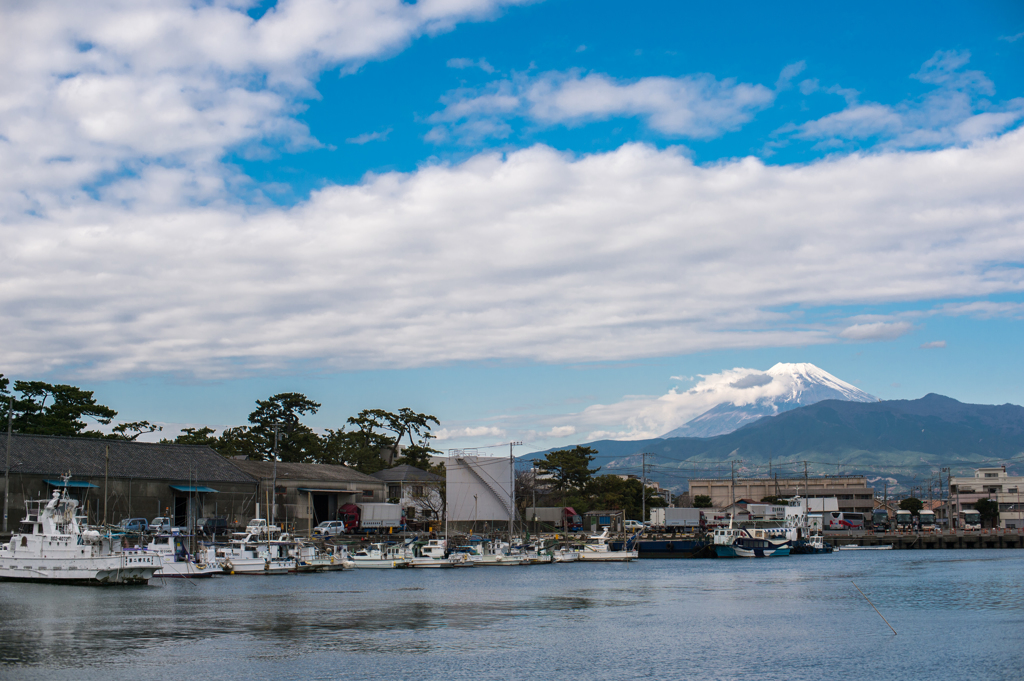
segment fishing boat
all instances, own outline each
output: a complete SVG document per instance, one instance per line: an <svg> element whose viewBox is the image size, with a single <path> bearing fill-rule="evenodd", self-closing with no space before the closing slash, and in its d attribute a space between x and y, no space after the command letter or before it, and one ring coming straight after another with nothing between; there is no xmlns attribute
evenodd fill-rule
<svg viewBox="0 0 1024 681"><path fill-rule="evenodd" d="M197 555L191 555L185 543L186 537L180 535L162 534L151 537L149 542L144 547L145 551L160 555L162 559L162 568L159 577L189 578L211 577L216 574L223 574L223 570L216 562L215 551L212 547L200 550Z"/></svg>
<svg viewBox="0 0 1024 681"><path fill-rule="evenodd" d="M404 548L396 544L373 543L350 555L353 569L386 569L412 567L412 561L404 556Z"/></svg>
<svg viewBox="0 0 1024 681"><path fill-rule="evenodd" d="M406 557L410 559L414 568L454 568L464 564L472 566L472 563L465 554L460 553L449 556L447 550L447 540L431 539L424 543L411 543L407 546Z"/></svg>
<svg viewBox="0 0 1024 681"><path fill-rule="evenodd" d="M290 542L272 541L257 542L250 534L240 540L234 540L228 545L217 547L215 555L219 565L224 573L235 575L257 575L287 574L295 567L295 559L287 554Z"/></svg>
<svg viewBox="0 0 1024 681"><path fill-rule="evenodd" d="M791 550L788 542L778 543L765 536L755 537L750 530L743 528L722 528L714 530L713 543L715 552L718 557L771 557L788 556Z"/></svg>
<svg viewBox="0 0 1024 681"><path fill-rule="evenodd" d="M288 554L294 561L294 566L290 572L303 573L333 571L338 571L346 569L351 569L352 565L346 554L336 554L332 551L322 549L315 544L298 541L289 549Z"/></svg>
<svg viewBox="0 0 1024 681"><path fill-rule="evenodd" d="M639 552L634 549L613 550L609 543L609 531L606 527L600 535L592 535L587 542L579 547L578 560L584 562L627 562L638 558Z"/></svg>
<svg viewBox="0 0 1024 681"><path fill-rule="evenodd" d="M11 580L90 584L145 584L164 566L160 555L137 549L125 550L121 549L121 537L83 528L84 517L76 515L78 501L68 496L66 487L61 490L55 490L51 499L26 501L26 515L21 522L20 531L13 534L9 542L0 546L0 579Z"/></svg>
<svg viewBox="0 0 1024 681"><path fill-rule="evenodd" d="M508 553L505 549L508 545L503 542L492 542L480 541L451 549L453 554L462 554L477 567L514 566L529 564L529 559L522 555Z"/></svg>
<svg viewBox="0 0 1024 681"><path fill-rule="evenodd" d="M553 563L568 563L577 562L579 559L579 551L572 547L567 545L551 549Z"/></svg>

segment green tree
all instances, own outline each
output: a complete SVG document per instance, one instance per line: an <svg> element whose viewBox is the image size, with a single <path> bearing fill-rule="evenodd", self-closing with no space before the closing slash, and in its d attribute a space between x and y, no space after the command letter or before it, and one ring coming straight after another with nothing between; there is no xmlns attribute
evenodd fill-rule
<svg viewBox="0 0 1024 681"><path fill-rule="evenodd" d="M152 424L147 421L138 421L136 422L128 422L120 424L112 429L112 433L106 437L113 439L119 439L135 441L140 435L153 432L162 431L162 427Z"/></svg>
<svg viewBox="0 0 1024 681"><path fill-rule="evenodd" d="M320 438L312 429L301 422L301 416L316 414L321 405L298 393L281 393L264 400L256 400L257 409L250 413L248 420L252 425L249 431L256 437L250 438L259 460L272 460L274 455L275 433L275 424L277 424L278 460L290 462L315 462L321 460L322 446Z"/></svg>
<svg viewBox="0 0 1024 681"><path fill-rule="evenodd" d="M589 468L598 451L592 448L583 446L577 446L571 450L558 450L550 452L542 459L536 462L537 468L546 473L551 475L555 489L560 491L573 490L583 490L600 468Z"/></svg>
<svg viewBox="0 0 1024 681"><path fill-rule="evenodd" d="M424 470L429 469L431 455L441 453L430 446L431 434L431 424L439 425L438 419L430 415L418 413L408 408L402 408L396 414L379 408L360 411L356 416L347 419L347 428L329 430L321 440L323 449L322 460L326 462L345 464L367 474L378 471L388 466L385 457L392 459L392 465L408 464ZM400 449L400 454L396 459L393 454ZM408 444L402 443L407 438Z"/></svg>
<svg viewBox="0 0 1024 681"><path fill-rule="evenodd" d="M265 440L247 426L225 428L220 437L216 439L216 444L210 444L218 453L227 458L243 457L250 460L263 460L263 455L266 445ZM195 444L191 442L182 442L186 444Z"/></svg>
<svg viewBox="0 0 1024 681"><path fill-rule="evenodd" d="M352 430L340 429L328 429L326 435L321 438L321 462L348 466L366 474L371 474L386 467L385 461L381 457L381 451L389 446L389 441L366 424L367 428L357 428ZM350 423L354 420L349 418Z"/></svg>
<svg viewBox="0 0 1024 681"><path fill-rule="evenodd" d="M712 500L710 496L706 495L695 495L692 502L694 508L712 508Z"/></svg>
<svg viewBox="0 0 1024 681"><path fill-rule="evenodd" d="M900 501L899 508L901 509L910 511L913 516L918 516L923 507L923 502L919 499L915 497L909 497Z"/></svg>
<svg viewBox="0 0 1024 681"><path fill-rule="evenodd" d="M97 403L92 392L74 386L61 384L54 385L39 381L19 381L15 382L14 389L21 395L14 400L12 429L19 433L61 436L83 436L102 437L102 433L95 431L86 431L87 424L83 419L87 417L101 424L108 424L118 414L115 410Z"/></svg>
<svg viewBox="0 0 1024 681"><path fill-rule="evenodd" d="M216 431L210 427L194 428L190 427L181 430L179 435L172 440L166 439L161 439L160 443L171 444L206 445L216 449L220 443L220 439L215 436Z"/></svg>
<svg viewBox="0 0 1024 681"><path fill-rule="evenodd" d="M974 507L979 513L983 526L987 521L992 527L998 523L999 515L998 502L988 499L980 499L974 503Z"/></svg>

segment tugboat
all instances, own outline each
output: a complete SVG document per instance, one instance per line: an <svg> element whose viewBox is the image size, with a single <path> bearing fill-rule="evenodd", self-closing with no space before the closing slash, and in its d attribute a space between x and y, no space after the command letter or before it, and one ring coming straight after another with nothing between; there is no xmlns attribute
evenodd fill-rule
<svg viewBox="0 0 1024 681"><path fill-rule="evenodd" d="M141 550L122 550L119 538L103 535L97 530L82 530L84 517L76 515L78 500L68 497L66 486L63 491L55 490L50 500L26 500L26 516L21 522L20 532L13 534L9 543L0 545L0 579L63 583L108 585L117 584L145 584L163 567L160 555Z"/></svg>

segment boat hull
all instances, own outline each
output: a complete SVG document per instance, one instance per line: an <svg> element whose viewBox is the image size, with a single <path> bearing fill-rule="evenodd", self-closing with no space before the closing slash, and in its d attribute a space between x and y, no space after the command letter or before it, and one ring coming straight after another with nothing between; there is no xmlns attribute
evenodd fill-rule
<svg viewBox="0 0 1024 681"><path fill-rule="evenodd" d="M628 562L637 559L639 555L637 550L631 551L617 551L595 552L584 551L579 553L578 561L583 562Z"/></svg>
<svg viewBox="0 0 1024 681"><path fill-rule="evenodd" d="M146 556L112 557L78 560L72 562L61 559L47 558L5 559L0 562L0 579L7 581L24 581L72 584L117 585L145 584L162 569L163 564L158 555Z"/></svg>
<svg viewBox="0 0 1024 681"><path fill-rule="evenodd" d="M768 557L780 557L790 555L790 546L774 548L744 548L739 546L729 545L717 545L715 548L716 556L724 558L732 557L745 558Z"/></svg>

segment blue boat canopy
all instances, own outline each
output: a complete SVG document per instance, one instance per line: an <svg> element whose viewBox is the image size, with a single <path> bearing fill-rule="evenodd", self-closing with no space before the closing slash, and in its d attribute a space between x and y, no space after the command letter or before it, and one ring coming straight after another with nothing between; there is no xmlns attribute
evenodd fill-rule
<svg viewBox="0 0 1024 681"><path fill-rule="evenodd" d="M81 488L96 488L98 486L85 481L76 481L70 480L66 482L62 480L44 480L49 486L56 487Z"/></svg>
<svg viewBox="0 0 1024 681"><path fill-rule="evenodd" d="M184 485L169 485L173 490L184 492L207 493L217 493L218 491L209 487L204 486Z"/></svg>

